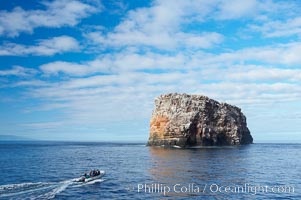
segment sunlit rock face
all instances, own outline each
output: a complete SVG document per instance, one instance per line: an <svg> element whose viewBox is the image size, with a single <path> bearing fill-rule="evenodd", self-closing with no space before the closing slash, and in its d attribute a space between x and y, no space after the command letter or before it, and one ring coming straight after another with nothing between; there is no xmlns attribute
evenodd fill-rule
<svg viewBox="0 0 301 200"><path fill-rule="evenodd" d="M253 139L247 126L246 119L240 108L224 103L220 103L203 95L193 95L172 93L168 94L162 95L155 99L155 108L152 114L150 125L150 134L148 142L148 145L153 146L178 146L182 147L195 146L205 146L236 145L249 144L253 142Z"/></svg>

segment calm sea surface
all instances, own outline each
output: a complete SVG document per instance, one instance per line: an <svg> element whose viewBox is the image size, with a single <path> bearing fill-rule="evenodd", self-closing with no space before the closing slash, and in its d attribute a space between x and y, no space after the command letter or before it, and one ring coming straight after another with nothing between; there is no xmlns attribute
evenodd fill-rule
<svg viewBox="0 0 301 200"><path fill-rule="evenodd" d="M0 142L0 199L142 199L246 199L301 199L301 144L255 144L246 146L192 149L170 149L147 147L143 144L92 143L54 142ZM97 168L106 171L105 177L88 183L77 183L73 180L79 177L83 172Z"/></svg>

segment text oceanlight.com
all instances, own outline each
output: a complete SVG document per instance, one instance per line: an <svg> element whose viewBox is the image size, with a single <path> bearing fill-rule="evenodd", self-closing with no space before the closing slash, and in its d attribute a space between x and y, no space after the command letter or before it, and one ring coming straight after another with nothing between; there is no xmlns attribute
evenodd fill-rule
<svg viewBox="0 0 301 200"><path fill-rule="evenodd" d="M248 194L255 195L261 193L294 193L295 189L294 186L288 185L273 185L275 186L267 185L253 185L248 183L240 185L223 185L214 183L210 184L199 185L194 183L186 184L179 184L169 185L157 183L148 184L144 183L145 184L137 184L137 188L133 187L132 189L137 191L139 193L156 193L163 194L164 196L170 193L187 193L191 194L204 193L221 193L221 194L225 193Z"/></svg>

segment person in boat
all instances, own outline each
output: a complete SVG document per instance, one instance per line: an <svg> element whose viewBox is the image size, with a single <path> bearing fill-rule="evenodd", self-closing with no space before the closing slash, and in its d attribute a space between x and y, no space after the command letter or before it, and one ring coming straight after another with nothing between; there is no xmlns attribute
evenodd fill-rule
<svg viewBox="0 0 301 200"><path fill-rule="evenodd" d="M87 178L88 178L100 175L100 170L96 169L97 170L92 170L88 173L90 174L88 176L85 172L84 177Z"/></svg>
<svg viewBox="0 0 301 200"><path fill-rule="evenodd" d="M93 176L97 175L96 174L96 171L94 169L93 171Z"/></svg>

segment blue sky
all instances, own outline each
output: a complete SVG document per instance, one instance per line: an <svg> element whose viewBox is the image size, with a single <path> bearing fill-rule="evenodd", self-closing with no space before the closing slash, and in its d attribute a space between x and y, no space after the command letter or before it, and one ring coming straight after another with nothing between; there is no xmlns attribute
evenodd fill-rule
<svg viewBox="0 0 301 200"><path fill-rule="evenodd" d="M204 0L200 1L178 0L134 1L92 0L80 1L64 0L42 1L27 1L15 0L1 2L0 9L0 134L23 136L36 139L59 140L137 141L146 141L148 137L149 123L155 97L163 93L175 92L182 93L202 94L223 102L234 104L241 107L247 118L248 125L256 142L301 142L301 101L301 38L301 1L221 0Z"/></svg>

